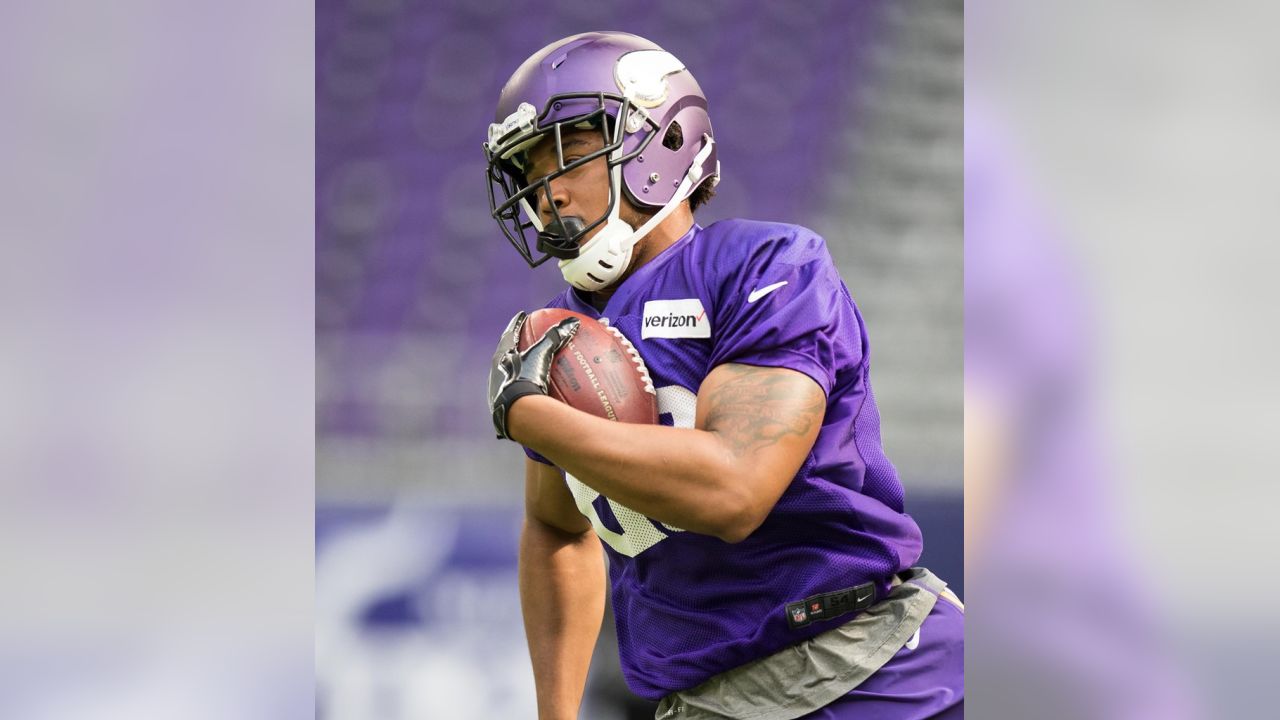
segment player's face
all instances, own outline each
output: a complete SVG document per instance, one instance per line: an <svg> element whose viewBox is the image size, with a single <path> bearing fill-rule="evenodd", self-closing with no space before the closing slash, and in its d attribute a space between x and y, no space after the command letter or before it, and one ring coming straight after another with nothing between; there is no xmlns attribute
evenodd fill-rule
<svg viewBox="0 0 1280 720"><path fill-rule="evenodd" d="M550 181L550 201L540 191L537 195L537 210L544 225L555 220L551 207L553 203L561 217L577 216L587 225L606 213L609 206L609 173L606 158L601 156ZM599 130L579 130L562 133L563 156L566 165L602 148L605 142ZM528 152L529 171L526 177L530 185L558 169L554 137L548 136ZM619 216L634 228L642 223L644 219L623 197ZM588 240L602 228L603 224L589 232L581 242Z"/></svg>

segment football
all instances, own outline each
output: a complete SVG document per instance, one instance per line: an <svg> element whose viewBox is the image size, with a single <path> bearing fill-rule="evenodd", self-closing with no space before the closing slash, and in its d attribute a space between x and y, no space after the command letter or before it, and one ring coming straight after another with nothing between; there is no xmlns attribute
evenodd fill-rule
<svg viewBox="0 0 1280 720"><path fill-rule="evenodd" d="M658 414L655 391L647 369L637 350L618 330L604 323L572 311L548 308L530 313L521 329L518 348L525 350L549 328L567 317L578 317L580 326L574 338L558 352L552 366L549 384L549 395L578 409L606 419L629 423L658 424Z"/></svg>

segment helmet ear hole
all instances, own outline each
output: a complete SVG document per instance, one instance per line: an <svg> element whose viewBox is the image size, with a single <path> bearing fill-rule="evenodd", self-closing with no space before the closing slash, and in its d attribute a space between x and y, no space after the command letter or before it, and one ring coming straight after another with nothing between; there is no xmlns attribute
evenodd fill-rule
<svg viewBox="0 0 1280 720"><path fill-rule="evenodd" d="M663 146L672 151L677 151L683 146L684 141L682 128L678 122L672 121L668 127L662 141Z"/></svg>

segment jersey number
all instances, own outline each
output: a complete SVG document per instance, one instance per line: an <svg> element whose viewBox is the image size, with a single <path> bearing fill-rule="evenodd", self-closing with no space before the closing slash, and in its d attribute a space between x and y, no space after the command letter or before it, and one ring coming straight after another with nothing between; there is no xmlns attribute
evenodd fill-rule
<svg viewBox="0 0 1280 720"><path fill-rule="evenodd" d="M651 520L642 514L608 498L604 498L623 532L617 532L605 526L600 517L595 506L596 499L604 496L566 472L565 480L579 510L591 523L598 536L617 552L633 558L666 538L671 534L685 530ZM678 385L656 388L658 410L660 414L671 414L674 427L693 428L695 423L696 394Z"/></svg>

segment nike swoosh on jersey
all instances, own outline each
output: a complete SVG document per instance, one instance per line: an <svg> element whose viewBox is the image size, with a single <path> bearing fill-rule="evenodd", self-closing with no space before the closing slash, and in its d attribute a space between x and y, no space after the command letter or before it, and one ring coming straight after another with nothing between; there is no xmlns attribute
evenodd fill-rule
<svg viewBox="0 0 1280 720"><path fill-rule="evenodd" d="M754 290L748 295L747 302L752 303L767 295L788 283L788 281L782 281Z"/></svg>

